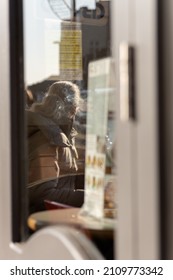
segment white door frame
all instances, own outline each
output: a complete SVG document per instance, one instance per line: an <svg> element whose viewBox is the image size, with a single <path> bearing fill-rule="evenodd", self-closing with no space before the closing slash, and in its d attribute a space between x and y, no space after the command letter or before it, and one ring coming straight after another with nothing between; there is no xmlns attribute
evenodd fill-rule
<svg viewBox="0 0 173 280"><path fill-rule="evenodd" d="M113 3L113 24L112 29L113 45L113 49L116 65L116 76L117 126L117 130L118 143L117 154L118 176L118 228L116 234L116 246L115 244L116 255L118 259L158 259L160 255L159 209L158 149L158 113L157 102L158 98L157 79L157 0L134 0L130 1L126 0L114 0ZM134 47L135 55L135 75L136 111L136 120L121 121L119 117L120 100L119 67L119 47L121 42L125 42Z"/></svg>

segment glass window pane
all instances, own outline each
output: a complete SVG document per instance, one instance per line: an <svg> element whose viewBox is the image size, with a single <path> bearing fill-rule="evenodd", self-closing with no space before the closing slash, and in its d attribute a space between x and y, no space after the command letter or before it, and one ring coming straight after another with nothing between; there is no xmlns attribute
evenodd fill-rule
<svg viewBox="0 0 173 280"><path fill-rule="evenodd" d="M24 76L26 99L26 104L28 160L27 188L29 201L29 213L45 210L48 206L45 200L50 200L67 206L81 208L81 215L86 214L94 218L107 219L109 227L113 224L116 212L115 195L115 178L116 174L115 153L115 105L114 64L111 54L110 1L98 1L92 0L88 1L54 0L24 0Z"/></svg>

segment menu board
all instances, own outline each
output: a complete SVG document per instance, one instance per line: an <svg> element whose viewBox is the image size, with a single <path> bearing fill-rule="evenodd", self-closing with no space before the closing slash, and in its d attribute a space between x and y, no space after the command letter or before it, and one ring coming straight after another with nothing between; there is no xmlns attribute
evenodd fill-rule
<svg viewBox="0 0 173 280"><path fill-rule="evenodd" d="M114 195L111 190L114 190L114 184L112 178L112 172L107 172L107 167L112 167L112 161L110 165L108 157L109 151L111 156L113 140L109 141L110 147L108 147L108 139L110 136L108 132L110 128L109 116L110 114L114 115L115 107L115 91L111 84L111 71L113 62L111 58L105 58L89 63L88 97L87 104L87 123L86 146L85 182L85 198L83 208L84 212L97 218L101 218L105 217L105 188L109 188L109 192L111 195L112 202L114 202ZM114 136L114 130L111 126L112 139Z"/></svg>

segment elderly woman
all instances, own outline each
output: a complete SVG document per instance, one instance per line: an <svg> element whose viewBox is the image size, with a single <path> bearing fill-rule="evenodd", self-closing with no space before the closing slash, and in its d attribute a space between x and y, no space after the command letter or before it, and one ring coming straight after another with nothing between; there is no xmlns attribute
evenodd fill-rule
<svg viewBox="0 0 173 280"><path fill-rule="evenodd" d="M28 111L27 109L28 131L28 183L29 203L30 213L38 211L44 210L44 200L47 199L55 201L77 207L83 206L83 192L76 189L81 187L80 186L76 186L79 174L83 174L84 166L80 161L80 166L78 166L78 154L75 145L75 137L77 133L73 127L74 118L80 103L80 92L78 86L70 82L64 81L60 81L52 84L49 89L48 93L41 104L34 103Z"/></svg>

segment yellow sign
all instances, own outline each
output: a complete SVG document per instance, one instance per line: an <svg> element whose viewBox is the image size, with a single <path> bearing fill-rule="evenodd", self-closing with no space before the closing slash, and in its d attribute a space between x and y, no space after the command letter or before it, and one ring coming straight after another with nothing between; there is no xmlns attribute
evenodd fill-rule
<svg viewBox="0 0 173 280"><path fill-rule="evenodd" d="M61 26L61 31L60 52L60 75L61 79L72 80L81 80L83 79L82 72L82 37L81 24L72 22L66 23L68 22L63 22Z"/></svg>

